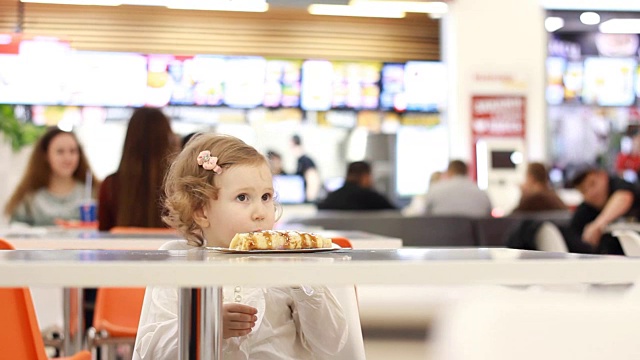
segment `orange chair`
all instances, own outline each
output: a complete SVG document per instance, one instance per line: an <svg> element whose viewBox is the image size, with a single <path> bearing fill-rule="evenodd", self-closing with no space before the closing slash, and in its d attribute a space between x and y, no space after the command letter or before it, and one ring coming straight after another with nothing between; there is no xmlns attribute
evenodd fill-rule
<svg viewBox="0 0 640 360"><path fill-rule="evenodd" d="M0 326L0 346L2 358L11 359L23 359L46 360L47 357L43 340L38 324L30 292L28 288L0 288L0 317L2 320L2 326ZM87 360L91 359L91 354L87 351L81 351L73 356L57 359L78 360ZM0 250L13 250L14 248L10 243L0 238Z"/></svg>
<svg viewBox="0 0 640 360"><path fill-rule="evenodd" d="M97 351L99 347L103 352L109 351L110 345L123 344L134 345L145 292L145 288L98 288L95 304L95 311L93 321L93 327L88 330L87 335L88 345L92 352Z"/></svg>
<svg viewBox="0 0 640 360"><path fill-rule="evenodd" d="M350 240L346 238L342 237L334 237L330 240L332 240L332 243L337 245L341 247L342 248L353 248Z"/></svg>
<svg viewBox="0 0 640 360"><path fill-rule="evenodd" d="M109 232L113 234L153 234L162 235L173 234L177 234L176 230L172 228L153 228L137 227L121 226L117 226L110 229Z"/></svg>
<svg viewBox="0 0 640 360"><path fill-rule="evenodd" d="M0 250L15 250L15 248L12 244L5 240L1 238L0 239Z"/></svg>

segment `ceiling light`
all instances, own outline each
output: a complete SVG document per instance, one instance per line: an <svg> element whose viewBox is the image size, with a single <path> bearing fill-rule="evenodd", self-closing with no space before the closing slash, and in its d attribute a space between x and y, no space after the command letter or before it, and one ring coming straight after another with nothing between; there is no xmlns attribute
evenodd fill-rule
<svg viewBox="0 0 640 360"><path fill-rule="evenodd" d="M599 28L600 32L605 33L628 34L640 34L640 19L611 19L600 24Z"/></svg>
<svg viewBox="0 0 640 360"><path fill-rule="evenodd" d="M580 20L583 24L588 25L595 25L600 23L600 17L598 13L592 12L583 12L580 16Z"/></svg>
<svg viewBox="0 0 640 360"><path fill-rule="evenodd" d="M561 10L568 10L583 11L587 10L600 11L640 11L640 2L628 0L591 0L587 1L583 0L540 0L542 7L546 9Z"/></svg>
<svg viewBox="0 0 640 360"><path fill-rule="evenodd" d="M548 32L554 32L563 27L564 27L564 19L560 17L547 17L544 24L547 31Z"/></svg>
<svg viewBox="0 0 640 360"><path fill-rule="evenodd" d="M253 12L266 12L269 8L269 6L265 0L211 0L207 1L201 0L172 0L166 6L171 9L207 10L220 11L230 11Z"/></svg>
<svg viewBox="0 0 640 360"><path fill-rule="evenodd" d="M86 5L107 6L116 6L121 5L122 1L118 0L20 0L21 2L26 3L38 3L51 4L74 5Z"/></svg>
<svg viewBox="0 0 640 360"><path fill-rule="evenodd" d="M377 8L373 6L360 6L338 5L313 4L308 7L308 12L313 15L347 16L366 17L397 18L403 18L406 14L402 11L397 9L391 10L387 8Z"/></svg>
<svg viewBox="0 0 640 360"><path fill-rule="evenodd" d="M350 5L355 6L362 6L380 8L384 8L390 11L398 11L414 13L444 14L448 12L448 5L444 2L437 1L431 2L405 1L371 0L351 0Z"/></svg>

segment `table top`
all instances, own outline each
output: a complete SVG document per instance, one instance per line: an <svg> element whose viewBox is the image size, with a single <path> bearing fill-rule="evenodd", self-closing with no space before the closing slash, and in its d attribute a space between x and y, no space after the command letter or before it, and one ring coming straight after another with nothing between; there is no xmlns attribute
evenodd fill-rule
<svg viewBox="0 0 640 360"><path fill-rule="evenodd" d="M629 284L640 278L640 258L540 252L499 248L404 248L391 250L340 250L313 253L229 254L213 250L197 249L185 251L131 250L20 250L0 252L0 286L48 285L53 286L137 286L154 285L188 287L197 287L219 285L256 285L267 286L300 284L317 285L372 284L420 284L441 285L502 284L506 285L600 283Z"/></svg>
<svg viewBox="0 0 640 360"><path fill-rule="evenodd" d="M137 250L156 250L166 242L172 240L181 239L175 234L147 234L143 233L131 234L114 234L107 232L101 232L93 230L61 229L53 227L44 228L29 228L18 231L7 232L3 235L0 230L0 237L4 237L17 249L70 249ZM326 237L344 237L350 239L354 248L361 249L390 249L402 247L402 239L394 238L360 231L322 230L317 232Z"/></svg>

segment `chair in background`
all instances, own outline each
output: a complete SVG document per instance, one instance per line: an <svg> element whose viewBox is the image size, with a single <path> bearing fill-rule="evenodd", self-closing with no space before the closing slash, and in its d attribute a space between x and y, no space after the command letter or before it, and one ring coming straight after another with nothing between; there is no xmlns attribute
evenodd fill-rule
<svg viewBox="0 0 640 360"><path fill-rule="evenodd" d="M93 322L93 326L87 332L87 337L88 345L92 353L100 351L103 360L113 358L115 346L121 344L126 345L130 345L130 351L133 347L137 331L145 292L145 288L99 288L97 292Z"/></svg>
<svg viewBox="0 0 640 360"><path fill-rule="evenodd" d="M340 248L353 248L352 245L351 241L349 239L342 237L335 237L331 238L333 244L340 246Z"/></svg>
<svg viewBox="0 0 640 360"><path fill-rule="evenodd" d="M472 218L457 216L427 216L423 217L411 217L404 219L402 222L396 221L401 228L400 237L403 241L403 246L451 247L461 246L462 247L470 247L477 246L477 242Z"/></svg>
<svg viewBox="0 0 640 360"><path fill-rule="evenodd" d="M62 288L31 287L30 290L31 303L36 315L37 322L38 322L45 347L50 347L52 352L61 353L63 346L63 340L62 328L64 325L64 316L63 312L64 304L64 293ZM0 238L0 250L15 250L14 246L6 240ZM71 328L72 333L78 329ZM70 323L75 324L72 318ZM77 297L71 296L72 300ZM76 288L71 291L78 291ZM72 315L76 312L71 311Z"/></svg>
<svg viewBox="0 0 640 360"><path fill-rule="evenodd" d="M481 288L474 294L470 294L441 313L431 334L429 348L432 352L427 358L437 360L479 360L483 359L500 360L578 359L585 360L616 359L637 359L640 355L640 344L637 340L637 327L640 322L640 306L636 297L570 293L521 291L491 288Z"/></svg>
<svg viewBox="0 0 640 360"><path fill-rule="evenodd" d="M14 246L12 244L5 240L1 238L0 239L0 250L15 250Z"/></svg>
<svg viewBox="0 0 640 360"><path fill-rule="evenodd" d="M640 234L632 230L614 230L612 234L613 236L617 237L624 252L625 256L640 256Z"/></svg>
<svg viewBox="0 0 640 360"><path fill-rule="evenodd" d="M177 233L175 229L169 228L153 228L137 227L121 226L117 226L110 229L109 232L112 234L134 234L167 235L176 235Z"/></svg>
<svg viewBox="0 0 640 360"><path fill-rule="evenodd" d="M11 359L23 359L46 360L47 356L45 351L45 347L36 316L30 292L28 288L0 288L0 317L2 320L2 326L0 326L0 346L2 358ZM87 360L91 358L91 354L87 351L81 351L75 355L63 359L83 360ZM0 250L13 250L13 246L5 240L0 239Z"/></svg>
<svg viewBox="0 0 640 360"><path fill-rule="evenodd" d="M483 247L503 247L506 242L506 238L521 222L520 218L503 217L501 218L479 218L474 220L474 224L478 243L477 245Z"/></svg>
<svg viewBox="0 0 640 360"><path fill-rule="evenodd" d="M541 251L556 252L568 252L568 248L565 240L562 233L557 226L553 223L549 221L544 221L540 226L535 235L535 240L536 248Z"/></svg>

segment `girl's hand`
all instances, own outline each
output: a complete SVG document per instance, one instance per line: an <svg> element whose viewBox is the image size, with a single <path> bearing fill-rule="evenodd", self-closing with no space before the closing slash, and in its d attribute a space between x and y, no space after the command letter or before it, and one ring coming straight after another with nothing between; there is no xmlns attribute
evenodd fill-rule
<svg viewBox="0 0 640 360"><path fill-rule="evenodd" d="M257 309L247 305L236 303L225 303L223 306L223 338L226 339L233 337L239 337L247 335L251 332L257 320Z"/></svg>

